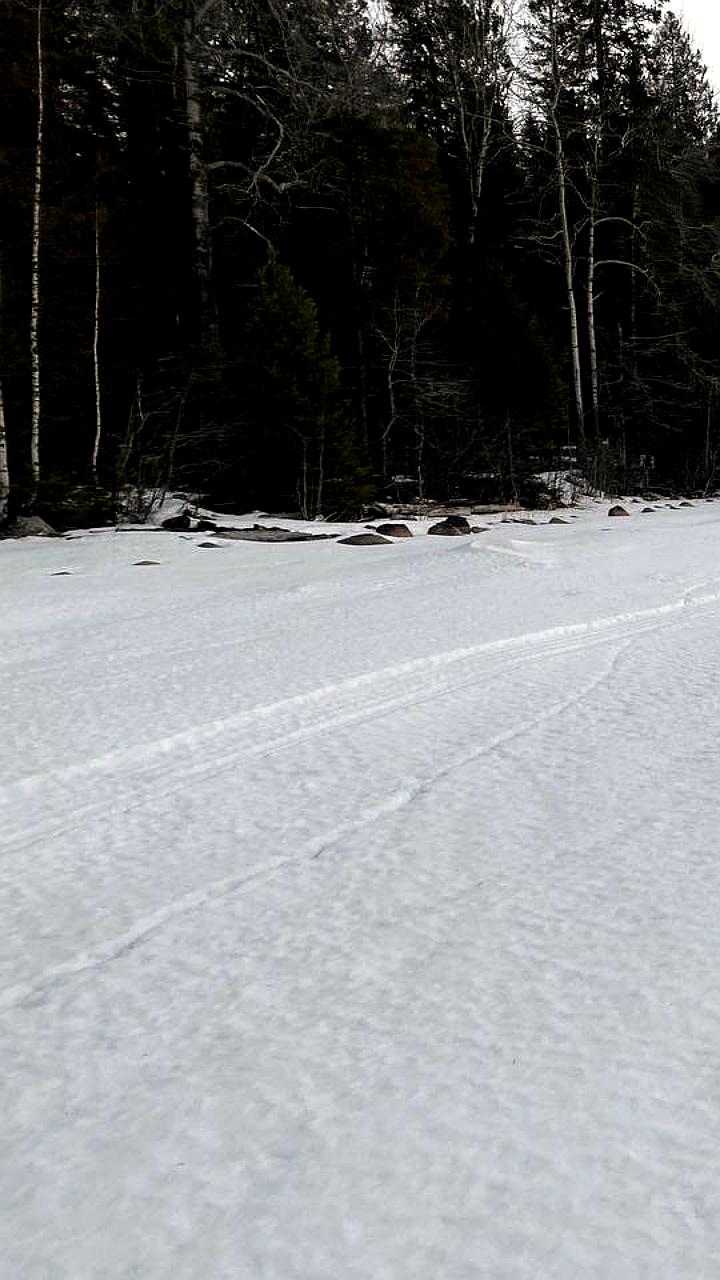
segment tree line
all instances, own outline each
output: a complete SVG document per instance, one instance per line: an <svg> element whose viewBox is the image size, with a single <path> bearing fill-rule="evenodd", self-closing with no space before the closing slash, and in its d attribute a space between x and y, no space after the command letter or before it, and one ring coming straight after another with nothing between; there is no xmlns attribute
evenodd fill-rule
<svg viewBox="0 0 720 1280"><path fill-rule="evenodd" d="M599 487L679 487L702 492L720 483L720 131L705 68L677 16L650 0L392 0L5 0L0 21L0 77L5 93L0 146L0 520L30 510L66 523L111 519L122 501L139 511L158 493L174 487L200 494L217 508L300 511L306 517L347 513L381 497L530 499L536 473L573 464Z"/></svg>

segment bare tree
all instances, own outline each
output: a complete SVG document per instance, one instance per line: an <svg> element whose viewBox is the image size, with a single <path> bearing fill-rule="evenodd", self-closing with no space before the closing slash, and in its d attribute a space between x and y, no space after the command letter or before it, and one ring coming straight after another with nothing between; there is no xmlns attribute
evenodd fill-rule
<svg viewBox="0 0 720 1280"><path fill-rule="evenodd" d="M576 428L581 449L585 447L585 410L582 378L578 314L575 293L575 263L574 243L568 199L569 169L566 148L566 133L561 113L562 98L569 88L556 0L539 0L534 13L539 38L537 46L544 52L545 64L541 69L546 87L545 109L553 144L555 177L565 291L569 330L569 348L574 396Z"/></svg>
<svg viewBox="0 0 720 1280"><path fill-rule="evenodd" d="M423 459L425 445L423 379L419 348L422 333L442 309L444 301L437 287L434 291L421 281L415 281L403 290L400 284L395 288L390 304L377 317L373 331L383 353L384 376L386 395L386 413L380 429L382 480L387 483L389 476L390 441L394 431L403 425L411 427L415 445L418 485L421 496L424 488Z"/></svg>
<svg viewBox="0 0 720 1280"><path fill-rule="evenodd" d="M443 142L458 162L466 193L466 237L469 248L475 244L487 169L503 145L508 101L514 70L510 51L514 32L514 0L389 0L400 64L408 81L414 109L428 131Z"/></svg>

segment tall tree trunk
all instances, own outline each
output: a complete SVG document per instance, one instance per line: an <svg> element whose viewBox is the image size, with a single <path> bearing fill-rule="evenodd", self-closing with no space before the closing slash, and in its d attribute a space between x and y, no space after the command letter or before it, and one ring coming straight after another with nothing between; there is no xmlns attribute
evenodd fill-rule
<svg viewBox="0 0 720 1280"><path fill-rule="evenodd" d="M314 507L314 516L319 518L322 514L322 506L324 498L324 474L326 439L326 429L325 422L323 419L318 444L318 471Z"/></svg>
<svg viewBox="0 0 720 1280"><path fill-rule="evenodd" d="M201 343L210 346L214 345L217 335L217 322L212 287L212 254L207 169L205 161L203 116L197 70L196 31L196 0L185 0L182 49L182 67L191 190L191 209L194 237L194 276L198 294Z"/></svg>
<svg viewBox="0 0 720 1280"><path fill-rule="evenodd" d="M594 437L596 443L600 435L600 416L597 338L595 314L595 274L596 262L595 255L597 204L597 178L593 177L591 184L589 218L587 264L587 317L591 406Z"/></svg>
<svg viewBox="0 0 720 1280"><path fill-rule="evenodd" d="M7 519L10 494L10 480L7 436L3 397L2 376L0 371L0 525ZM0 262L0 336L2 329L2 266Z"/></svg>
<svg viewBox="0 0 720 1280"><path fill-rule="evenodd" d="M551 90L547 106L547 117L554 139L554 158L562 252L562 263L569 323L569 344L578 442L581 452L585 452L585 413L583 393L578 317L574 288L575 263L568 207L568 166L560 117L560 104L565 85L563 64L560 57L558 20L555 4L551 2L544 17L546 24L545 35L551 85Z"/></svg>
<svg viewBox="0 0 720 1280"><path fill-rule="evenodd" d="M631 272L630 291L630 348L631 370L633 382L633 393L635 393L638 376L637 309L638 311L637 282L637 272L633 268ZM640 182L637 178L633 185L632 210L631 214L632 230L632 262L634 268L639 266L641 240L638 232L641 209L641 191Z"/></svg>
<svg viewBox="0 0 720 1280"><path fill-rule="evenodd" d="M418 488L418 498L422 501L425 495L424 472L424 457L426 433L424 411L418 392L418 373L417 375L419 326L416 322L413 327L410 348L410 379L412 390L412 408L416 447L416 472Z"/></svg>
<svg viewBox="0 0 720 1280"><path fill-rule="evenodd" d="M397 419L396 378L397 365L401 355L402 335L402 321L399 298L396 291L393 304L393 324L391 333L378 332L388 350L387 364L385 374L387 395L388 417L381 434L382 461L381 459L383 483L388 484L388 461L390 437Z"/></svg>
<svg viewBox="0 0 720 1280"><path fill-rule="evenodd" d="M566 160L562 136L555 106L552 111L552 120L555 137L555 153L556 173L563 254L563 264L567 304L569 317L570 349L575 405L576 422L581 450L585 449L585 420L580 353L579 331L577 309L574 291L574 260L567 205L566 174Z"/></svg>
<svg viewBox="0 0 720 1280"><path fill-rule="evenodd" d="M93 333L93 360L95 403L95 432L91 464L93 475L97 480L97 465L102 432L102 415L101 376L99 354L100 319L101 297L101 267L99 210L96 196L95 209L94 233L95 273Z"/></svg>
<svg viewBox="0 0 720 1280"><path fill-rule="evenodd" d="M7 519L10 493L10 478L8 458L6 424L5 420L2 381L0 376L0 526Z"/></svg>
<svg viewBox="0 0 720 1280"><path fill-rule="evenodd" d="M36 0L36 81L37 117L32 216L30 349L31 365L31 417L30 460L33 491L32 498L36 498L40 477L41 374L39 334L40 308L40 261L42 226L42 210L44 163L44 125L45 103L43 31L43 0Z"/></svg>

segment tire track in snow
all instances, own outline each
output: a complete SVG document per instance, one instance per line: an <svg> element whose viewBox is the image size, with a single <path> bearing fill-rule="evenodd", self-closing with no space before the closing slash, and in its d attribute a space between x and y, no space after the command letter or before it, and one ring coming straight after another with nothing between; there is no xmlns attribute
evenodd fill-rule
<svg viewBox="0 0 720 1280"><path fill-rule="evenodd" d="M47 786L49 782L60 782L97 773L112 773L128 765L143 764L187 746L197 748L217 741L218 736L289 712L304 711L348 694L354 695L385 681L393 683L407 676L421 675L469 660L506 654L529 649L526 659L541 659L549 653L553 643L582 638L612 640L614 632L626 627L642 632L644 624L679 615L689 606L698 607L720 603L720 592L708 592L697 596L690 593L702 590L706 584L687 590L680 600L663 605L551 628L433 654L368 672L269 703L262 704L222 719L164 736L149 743L120 749L83 762L30 775L0 789L0 802L14 794L28 795ZM531 652L536 645L538 653Z"/></svg>
<svg viewBox="0 0 720 1280"><path fill-rule="evenodd" d="M268 864L267 860L238 876L224 877L177 899L142 918L122 933L93 949L80 953L72 959L47 968L34 979L14 985L0 993L0 1012L41 1000L48 991L63 981L98 969L130 953L168 923L222 900L257 880L267 880L287 866L316 859L346 836L361 830L410 804L416 793L416 789L396 792L365 813L362 818L344 823L331 832L306 843L298 854L274 859Z"/></svg>
<svg viewBox="0 0 720 1280"><path fill-rule="evenodd" d="M697 607L720 603L720 593L705 590L715 583L701 583L688 589L679 601L647 609L543 630L448 651L384 668L255 708L224 719L164 737L146 745L121 749L94 760L30 776L0 790L0 806L16 797L47 797L48 788L78 781L90 785L98 775L112 777L116 784L122 771L127 773L128 794L134 798L119 804L102 799L70 806L62 795L59 810L33 825L7 831L0 840L0 853L27 849L41 840L56 839L79 829L94 818L107 813L126 814L173 795L187 785L234 770L240 762L296 747L316 736L459 692L527 661L540 661L627 637L632 638L671 624L691 605ZM464 680L442 681L429 689L414 682L406 691L357 705L357 693L388 681L395 685L403 678L415 678L469 661L496 657L507 660L497 669L476 671ZM349 708L335 707L332 714L239 749L225 738L244 727L257 727L287 714L323 709L334 697L337 703L350 699ZM203 749L203 759L179 768L176 759L168 769L164 762L183 748ZM215 745L209 755L203 744ZM138 785L146 789L138 799Z"/></svg>
<svg viewBox="0 0 720 1280"><path fill-rule="evenodd" d="M224 877L177 899L138 920L127 930L92 949L44 970L33 979L11 986L0 994L0 1012L43 1001L48 994L68 980L96 971L129 954L167 925L221 901L259 880L267 881L286 867L320 859L347 837L367 830L383 820L407 809L459 769L465 768L532 731L550 722L583 702L611 679L622 657L632 644L637 632L623 638L601 671L579 689L559 700L544 711L493 737L470 751L461 752L438 770L406 787L395 791L358 817L345 822L332 830L305 843L295 855L268 860L239 876Z"/></svg>
<svg viewBox="0 0 720 1280"><path fill-rule="evenodd" d="M192 783L196 784L206 778L216 778L235 769L242 761L264 757L299 746L315 737L380 717L409 706L418 706L462 691L490 679L494 679L529 660L549 660L565 653L578 652L622 638L622 632L612 636L594 636L546 646L541 653L518 656L489 671L485 670L460 681L444 682L430 688L414 686L407 692L367 703L317 719L313 723L238 749L236 745L219 745L213 754L203 753L203 759L182 767L174 760L171 768L165 768L163 762L175 749L163 749L154 768L140 749L136 753L137 763L134 771L127 771L126 800L95 799L85 804L69 803L70 795L61 796L60 808L40 822L5 831L0 840L0 853L10 853L30 848L38 842L60 838L78 830L98 816L125 815L169 797ZM47 800L46 788L53 784L62 786L67 777L92 785L93 767L70 766L67 770L33 776L33 792L37 786ZM634 629L631 634L638 636L663 624ZM27 795L23 783L15 785L16 792ZM138 785L144 788L144 794L137 796ZM63 813L70 819L63 823Z"/></svg>

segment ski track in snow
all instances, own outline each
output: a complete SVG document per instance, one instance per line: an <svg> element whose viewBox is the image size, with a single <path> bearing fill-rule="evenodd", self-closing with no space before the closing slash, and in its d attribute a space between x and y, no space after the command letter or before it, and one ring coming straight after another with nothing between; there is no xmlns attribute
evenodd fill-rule
<svg viewBox="0 0 720 1280"><path fill-rule="evenodd" d="M164 906L92 951L47 969L32 981L0 991L0 1011L36 998L63 979L82 974L122 957L169 921L202 908L294 862L319 858L347 835L359 831L408 806L452 772L519 738L583 701L611 676L620 656L636 639L678 620L688 606L708 606L720 603L720 593L708 592L706 583L687 589L680 601L645 609L433 655L259 707L224 721L158 740L139 749L122 750L93 761L21 780L11 789L24 795L43 793L50 782L87 781L94 772L111 773L129 768L140 771L149 793L116 809L117 816L162 800L204 776L233 771L241 760L290 749L309 738L464 690L488 678L498 678L503 672L482 670L461 681L441 684L429 691L421 687L428 672L520 652L511 662L538 662L597 645L616 644L608 665L584 687L552 705L550 709L487 741L406 790L392 794L362 816L309 842L292 856L266 861L241 876L225 877ZM341 702L347 697L352 707L321 716L314 724L241 748L228 741L210 758L178 770L174 768L148 774L148 764L182 746L197 747L234 734L250 722L272 720L286 714ZM68 806L70 821L60 827L53 821L23 832L2 835L0 850L24 848L79 828L103 809L104 802ZM384 683L394 684L404 676L418 682L410 691L356 707L357 693ZM139 778L132 776L132 792L137 790Z"/></svg>
<svg viewBox="0 0 720 1280"><path fill-rule="evenodd" d="M418 691L379 700L359 710L355 705L361 692L384 683L394 685L406 677L424 680L429 673L464 663L520 652L519 661L538 661L563 651L610 641L628 629L635 636L664 619L674 619L690 605L697 607L720 603L720 592L708 592L704 583L685 592L681 600L650 608L553 628L435 654L357 676L298 695L256 707L233 716L153 740L140 746L116 750L94 759L25 777L0 790L0 804L8 804L14 795L30 796L44 793L49 785L62 783L97 773L117 774L125 769L143 769L154 760L184 747L195 749L216 745L223 735L234 736L238 731L265 720L310 712L316 707L350 700L353 709L320 718L312 728L292 731L246 751L248 755L293 745L311 734L400 707L418 699ZM441 696L465 685L441 684L431 696ZM216 768L223 752L210 762L198 766L199 773Z"/></svg>
<svg viewBox="0 0 720 1280"><path fill-rule="evenodd" d="M63 979L81 974L122 957L169 921L198 910L241 889L261 877L273 874L290 863L319 858L330 851L344 837L361 831L409 806L421 796L427 796L434 786L457 770L506 745L582 702L610 678L622 654L639 632L619 645L602 671L585 686L556 703L540 715L496 736L472 751L463 753L413 787L390 795L372 810L309 843L290 858L280 858L240 877L227 877L187 895L136 923L120 936L109 940L90 955L82 955L39 974L33 982L0 992L0 1010L12 1008L29 1000L33 1000ZM316 730L352 724L356 719L365 718L365 712L335 721L324 721ZM406 698L383 705L383 712L404 705L415 699ZM285 738L281 746L290 746L293 740ZM277 749L279 743L266 747L268 751ZM369 714L379 714L376 706ZM450 690L444 690L433 696L440 696Z"/></svg>
<svg viewBox="0 0 720 1280"><path fill-rule="evenodd" d="M85 800L82 791L96 791L95 774L108 775L114 787L113 807L117 817L169 797L192 783L233 771L242 760L288 750L316 736L349 727L425 701L442 698L502 674L502 667L488 671L486 663L499 658L506 667L522 661L532 663L584 648L634 636L681 617L686 607L716 605L720 594L707 591L708 583L687 590L679 601L646 609L449 651L366 674L304 694L263 705L237 715L132 748L115 751L97 759L28 777L0 790L0 813L18 794L38 806L50 804L52 814L38 822L25 819L19 830L6 822L0 841L0 857L76 831L107 808L107 798ZM244 729L302 716L304 724L239 747L236 736ZM470 664L471 672L463 679L426 686L427 675L462 664ZM383 685L395 686L405 678L411 687L403 692L359 703L359 695ZM191 759L182 767L166 761L184 747ZM307 725L308 716L318 708L323 712ZM72 783L78 783L81 795L73 794ZM118 787L125 798L118 805ZM202 749L202 760L196 760L197 749Z"/></svg>

